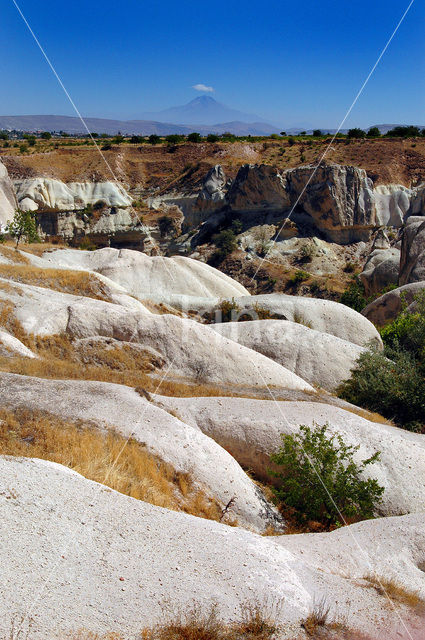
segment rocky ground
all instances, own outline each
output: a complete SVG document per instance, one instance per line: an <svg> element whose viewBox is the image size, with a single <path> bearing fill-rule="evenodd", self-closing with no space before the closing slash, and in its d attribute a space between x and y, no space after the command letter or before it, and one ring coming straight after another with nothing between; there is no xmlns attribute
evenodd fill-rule
<svg viewBox="0 0 425 640"><path fill-rule="evenodd" d="M311 169L291 157L283 167L278 144L208 145L208 158L200 145L183 145L201 166L178 182L184 151L127 147L111 153L123 171L119 183L99 171L91 149L48 149L23 157L11 153L0 166L0 220L9 220L16 206L36 212L40 233L53 244L0 244L0 438L2 546L1 636L15 638L74 638L149 638L149 628L196 608L205 615L214 606L223 624L236 625L245 606L273 613L274 637L237 631L236 639L379 638L421 640L425 632L425 435L398 428L389 421L335 397L336 391L367 347L383 348L378 328L396 316L406 302L412 306L425 281L424 202L421 162L396 168L424 143L384 140L335 145L332 160L337 161L343 147L345 163L323 163L310 182ZM385 491L373 518L328 531L314 523L294 534L290 515L273 504L270 455L278 449L282 434L298 434L301 425L325 424L355 449L356 462L380 453L380 458L364 475L376 479ZM361 313L335 301L354 276L358 272L365 297L376 297ZM392 159L377 177L370 174L378 157L367 150L393 144ZM348 163L347 153L367 154L358 167ZM216 236L232 239L225 252Z"/></svg>

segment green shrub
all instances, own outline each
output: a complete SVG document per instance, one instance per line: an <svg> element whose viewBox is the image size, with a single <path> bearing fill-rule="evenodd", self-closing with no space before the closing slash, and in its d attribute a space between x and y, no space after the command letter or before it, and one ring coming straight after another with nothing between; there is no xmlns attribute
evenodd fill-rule
<svg viewBox="0 0 425 640"><path fill-rule="evenodd" d="M155 145L159 143L160 143L161 139L160 136L159 136L155 134L151 134L148 138L148 140L151 145Z"/></svg>
<svg viewBox="0 0 425 640"><path fill-rule="evenodd" d="M224 229L217 234L213 236L212 240L217 248L221 250L224 255L228 255L235 250L237 245L235 232L231 229Z"/></svg>
<svg viewBox="0 0 425 640"><path fill-rule="evenodd" d="M341 295L339 302L359 312L366 307L367 303L364 286L359 277L357 275L344 291Z"/></svg>
<svg viewBox="0 0 425 640"><path fill-rule="evenodd" d="M302 283L310 278L310 274L308 272L301 270L297 270L294 274L287 282L287 286L291 287L295 287Z"/></svg>
<svg viewBox="0 0 425 640"><path fill-rule="evenodd" d="M271 462L280 467L280 471L270 471L270 474L279 479L278 485L274 490L276 501L284 508L292 510L297 520L303 522L314 520L327 526L341 524L341 515L346 519L363 519L373 517L384 490L375 479L362 477L365 468L377 461L381 453L377 452L372 456L358 463L353 459L360 446L347 445L339 434L331 435L327 434L328 424L322 426L315 424L313 428L301 425L299 433L289 435L281 434L282 443L280 449L270 457Z"/></svg>
<svg viewBox="0 0 425 640"><path fill-rule="evenodd" d="M353 128L348 130L348 138L357 138L357 139L366 137L366 132L363 130L359 128Z"/></svg>
<svg viewBox="0 0 425 640"><path fill-rule="evenodd" d="M187 138L189 142L196 143L197 143L201 142L202 138L200 134L201 133L193 132L189 134Z"/></svg>
<svg viewBox="0 0 425 640"><path fill-rule="evenodd" d="M206 139L208 143L214 143L219 141L219 136L215 134L209 134Z"/></svg>
<svg viewBox="0 0 425 640"><path fill-rule="evenodd" d="M405 308L397 318L380 331L384 344L384 351L380 352L375 349L370 349L359 357L350 379L341 384L337 394L348 401L379 413L392 420L399 426L409 430L425 432L425 291L416 296L416 312L411 314Z"/></svg>

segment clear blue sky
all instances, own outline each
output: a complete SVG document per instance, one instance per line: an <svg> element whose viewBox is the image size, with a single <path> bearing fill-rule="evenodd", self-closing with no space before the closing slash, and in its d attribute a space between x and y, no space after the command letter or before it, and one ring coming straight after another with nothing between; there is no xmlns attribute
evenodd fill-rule
<svg viewBox="0 0 425 640"><path fill-rule="evenodd" d="M135 119L143 112L186 103L200 93L190 87L198 83L213 87L216 99L234 108L259 115L284 127L309 125L336 128L408 4L408 0L308 0L274 1L231 0L220 4L199 0L102 0L73 0L69 2L54 0L17 0L20 6L82 114L89 116ZM415 123L425 125L425 3L421 0L416 1L347 122L348 126L365 126L376 123ZM2 0L0 28L0 115L47 114L75 115L71 107L11 1Z"/></svg>

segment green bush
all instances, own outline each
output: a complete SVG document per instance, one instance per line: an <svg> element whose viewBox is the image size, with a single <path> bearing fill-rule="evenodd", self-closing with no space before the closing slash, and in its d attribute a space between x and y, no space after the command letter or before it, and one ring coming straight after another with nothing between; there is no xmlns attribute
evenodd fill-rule
<svg viewBox="0 0 425 640"><path fill-rule="evenodd" d="M348 130L348 138L356 138L358 139L366 137L366 132L363 130L359 128L353 128Z"/></svg>
<svg viewBox="0 0 425 640"><path fill-rule="evenodd" d="M372 127L368 130L367 135L367 137L370 138L381 137L381 135L380 131L378 127Z"/></svg>
<svg viewBox="0 0 425 640"><path fill-rule="evenodd" d="M235 232L231 229L224 229L217 234L213 236L212 240L217 248L221 250L225 255L229 255L231 253L235 250L237 245L236 240L236 236Z"/></svg>
<svg viewBox="0 0 425 640"><path fill-rule="evenodd" d="M425 432L425 291L416 296L416 312L411 314L405 308L397 318L380 331L384 344L384 351L380 352L375 349L370 349L359 357L351 377L340 386L337 394L348 401L379 413L392 420L399 426L412 431Z"/></svg>
<svg viewBox="0 0 425 640"><path fill-rule="evenodd" d="M215 134L208 134L207 139L206 137L207 142L212 143L218 142L219 140L219 136Z"/></svg>
<svg viewBox="0 0 425 640"><path fill-rule="evenodd" d="M201 133L193 132L189 134L187 138L189 142L196 143L197 143L201 142L202 138L200 134Z"/></svg>
<svg viewBox="0 0 425 640"><path fill-rule="evenodd" d="M17 209L14 214L13 219L7 223L6 232L16 239L16 243L15 248L18 248L19 243L23 238L27 243L38 242L39 240L37 229L36 216L35 212L20 210L22 209Z"/></svg>
<svg viewBox="0 0 425 640"><path fill-rule="evenodd" d="M297 270L294 274L287 282L287 286L290 287L296 287L303 282L309 279L311 275L307 272L302 270Z"/></svg>
<svg viewBox="0 0 425 640"><path fill-rule="evenodd" d="M327 526L341 524L341 515L346 519L363 519L373 517L384 490L375 479L362 477L364 469L379 459L380 452L356 464L354 457L360 446L347 445L339 434L327 435L328 423L322 426L315 424L313 428L301 425L299 433L289 435L281 434L282 443L280 449L270 457L271 462L280 467L280 471L270 471L271 475L278 478L278 485L274 490L276 500L283 509L290 509L299 522L317 521Z"/></svg>
<svg viewBox="0 0 425 640"><path fill-rule="evenodd" d="M42 132L41 137L42 139L46 140L50 140L52 136L50 132L44 131L46 132Z"/></svg>
<svg viewBox="0 0 425 640"><path fill-rule="evenodd" d="M339 302L359 312L367 306L367 303L364 286L359 277L355 276L352 281L344 291L341 295Z"/></svg>
<svg viewBox="0 0 425 640"><path fill-rule="evenodd" d="M151 134L148 138L148 140L151 145L155 145L159 143L160 143L161 139L160 136L159 136L155 134Z"/></svg>

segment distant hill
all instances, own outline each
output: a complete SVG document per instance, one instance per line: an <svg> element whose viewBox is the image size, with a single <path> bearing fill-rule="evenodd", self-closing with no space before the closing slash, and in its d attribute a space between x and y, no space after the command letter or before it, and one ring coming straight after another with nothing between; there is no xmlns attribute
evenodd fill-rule
<svg viewBox="0 0 425 640"><path fill-rule="evenodd" d="M203 95L194 99L187 104L170 108L157 112L146 112L141 115L144 119L176 124L202 125L214 125L217 123L242 122L246 123L259 122L266 122L261 117L251 114L249 114L236 110L217 101L210 96Z"/></svg>
<svg viewBox="0 0 425 640"><path fill-rule="evenodd" d="M229 120L216 124L177 124L161 122L150 120L133 120L129 121L95 118L84 118L90 132L103 133L110 135L116 135L117 133L146 135L155 134L159 135L180 134L186 134L196 131L204 135L211 133L219 134L228 131L236 135L269 135L273 133L279 133L279 129L266 123L258 122L247 122L235 120ZM24 116L0 116L0 129L30 132L46 131L55 132L63 131L72 134L81 134L87 131L78 117L50 115L26 115Z"/></svg>

